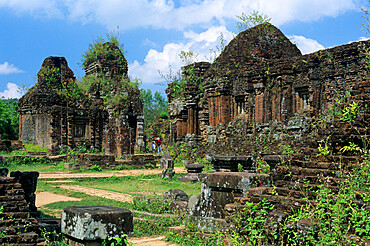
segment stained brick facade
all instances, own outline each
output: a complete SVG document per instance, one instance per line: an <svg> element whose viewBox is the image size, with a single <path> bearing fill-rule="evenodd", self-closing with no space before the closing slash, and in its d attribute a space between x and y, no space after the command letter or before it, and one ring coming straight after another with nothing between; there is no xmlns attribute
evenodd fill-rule
<svg viewBox="0 0 370 246"><path fill-rule="evenodd" d="M275 27L271 25L260 25L241 33L232 40L213 64L205 63L196 63L191 66L197 71L205 90L190 85L185 90L183 99L173 97L171 89L167 90L170 106L170 116L175 122L172 126L172 141L183 139L188 134L194 134L205 141L213 142L212 135L222 135L223 129L219 130L219 126L223 126L235 119L243 119L246 123L251 125L262 123L280 122L285 123L297 115L313 119L330 108L336 98L344 95L353 88L357 88L362 81L367 80L366 59L361 46L370 47L370 41L356 42L304 55ZM194 127L193 122L198 122L198 127Z"/></svg>
<svg viewBox="0 0 370 246"><path fill-rule="evenodd" d="M19 128L20 138L23 142L33 141L43 147L47 147L52 154L57 154L68 148L73 149L82 147L99 150L103 149L105 153L120 156L128 154L133 154L135 150L144 148L143 137L143 125L142 106L139 89L129 86L127 74L127 65L116 68L117 64L113 61L106 61L98 60L93 62L94 66L88 66L86 76L94 77L103 72L115 87L108 93L117 94L123 98L113 106L104 103L101 85L93 84L87 93L79 99L67 97L60 92L61 85L74 82L75 78L64 57L49 57L42 63L42 68L38 74L38 82L19 101L20 124ZM56 79L52 80L42 73L43 69L51 69L57 67L61 76Z"/></svg>
<svg viewBox="0 0 370 246"><path fill-rule="evenodd" d="M16 183L14 177L0 177L0 202L1 206L0 217L0 230L2 233L0 240L0 245L36 245L38 241L39 236L36 232L38 231L37 219L30 217L30 210L24 196L24 191L20 183Z"/></svg>

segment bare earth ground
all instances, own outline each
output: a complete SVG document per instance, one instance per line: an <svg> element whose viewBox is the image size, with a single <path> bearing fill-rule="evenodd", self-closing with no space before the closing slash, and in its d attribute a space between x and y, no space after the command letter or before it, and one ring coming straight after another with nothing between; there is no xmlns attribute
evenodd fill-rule
<svg viewBox="0 0 370 246"><path fill-rule="evenodd" d="M105 198L119 201L124 202L128 202L132 203L133 199L131 195L116 192L103 190L99 189L91 188L84 187L76 185L59 185L60 188L74 191L84 193L89 195L102 197Z"/></svg>
<svg viewBox="0 0 370 246"><path fill-rule="evenodd" d="M166 237L162 236L160 237L152 237L134 238L129 238L129 242L133 243L134 246L178 246L177 244L173 244L169 242L161 241Z"/></svg>
<svg viewBox="0 0 370 246"><path fill-rule="evenodd" d="M115 176L119 177L122 176L128 176L151 175L160 174L162 170L160 169L142 169L138 170L126 170L118 171L107 173L67 173L63 172L55 173L40 173L39 179L56 179L61 180L65 179L82 178L99 178ZM132 202L132 196L127 194L91 188L84 187L76 185L66 185L60 184L59 187L61 188L85 193L90 195L102 197L115 200L120 201ZM60 195L48 192L41 192L36 194L36 206L39 207L48 204L61 201L77 201L82 199ZM164 236L157 237L129 238L129 242L136 246L149 246L153 245L158 246L178 246L178 245L163 241ZM185 168L181 167L175 167L175 173L186 173ZM57 183L59 181L53 181Z"/></svg>
<svg viewBox="0 0 370 246"><path fill-rule="evenodd" d="M36 207L40 207L44 205L61 201L78 201L82 200L80 198L70 197L62 195L56 194L49 192L36 192Z"/></svg>

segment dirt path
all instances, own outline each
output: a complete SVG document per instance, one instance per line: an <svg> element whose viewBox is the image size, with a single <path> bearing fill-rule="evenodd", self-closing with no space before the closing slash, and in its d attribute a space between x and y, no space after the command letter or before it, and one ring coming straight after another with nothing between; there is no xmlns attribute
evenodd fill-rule
<svg viewBox="0 0 370 246"><path fill-rule="evenodd" d="M105 197L110 199L121 200L127 199L129 200L131 196L127 195L128 197L122 197L126 195L119 193L119 197L115 192L111 192L95 189L83 187L75 185L61 185L63 189L67 189L82 192L93 195ZM36 206L39 207L51 203L62 201L78 201L82 199L52 193L48 192L40 192L36 194ZM132 237L128 238L128 241L132 243L136 246L179 246L176 244L171 244L173 243L163 241L164 235L159 237L146 237L140 238ZM103 191L106 194L102 194Z"/></svg>
<svg viewBox="0 0 370 246"><path fill-rule="evenodd" d="M132 203L133 199L131 195L115 192L98 189L85 187L76 185L58 185L60 188L74 191L84 193L89 195L102 197L105 198L119 201L124 202L128 202Z"/></svg>
<svg viewBox="0 0 370 246"><path fill-rule="evenodd" d="M106 173L67 173L63 172L53 173L40 173L39 179L56 179L63 183L65 179L90 178L102 178L115 176L119 177L126 176L153 175L159 174L163 171L160 169L144 169L142 170L127 170L117 171ZM59 182L55 180L55 184L60 187L60 188L84 193L89 195L102 197L119 201L126 202L132 202L133 200L132 195L115 192L91 188L84 187L75 185L56 184ZM82 199L60 195L48 192L41 192L37 194L36 205L37 207L56 202L61 201L77 201ZM164 237L160 236L160 237L129 238L128 237L128 241L132 243L136 246L177 246L179 245L163 241ZM185 168L181 167L175 167L175 173L186 173Z"/></svg>
<svg viewBox="0 0 370 246"><path fill-rule="evenodd" d="M163 239L166 237L162 236L161 237L157 237L153 238L154 237L135 238L128 238L128 241L132 243L133 245L138 246L177 246L177 244L171 244L173 243L163 241Z"/></svg>
<svg viewBox="0 0 370 246"><path fill-rule="evenodd" d="M67 179L88 178L103 178L115 176L117 177L128 176L152 175L159 175L162 171L162 169L141 169L137 170L128 170L114 171L107 173L70 173L66 172L44 173L40 173L40 175L38 179ZM174 167L175 173L186 173L186 169L183 167Z"/></svg>
<svg viewBox="0 0 370 246"><path fill-rule="evenodd" d="M143 174L146 175L151 175L160 174L162 170L160 169L141 169L137 170L128 170L116 171L108 173L67 173L63 172L47 173L40 173L39 179L57 179L54 181L47 181L49 182L53 182L61 188L74 191L79 192L85 193L93 196L97 196L124 202L132 202L132 196L128 194L124 194L120 193L97 189L84 187L76 185L72 185L58 184L59 183L69 182L73 182L69 180L65 180L63 179L86 178L100 178L116 176L118 177L123 176L138 176ZM49 192L41 192L37 194L36 206L42 206L51 203L61 201L72 201L79 198L74 198L66 196L54 194ZM175 173L186 173L185 168L181 167L175 167Z"/></svg>
<svg viewBox="0 0 370 246"><path fill-rule="evenodd" d="M48 204L57 202L62 201L78 201L82 200L80 198L70 197L62 195L56 194L49 192L36 192L36 207L40 207L45 205Z"/></svg>

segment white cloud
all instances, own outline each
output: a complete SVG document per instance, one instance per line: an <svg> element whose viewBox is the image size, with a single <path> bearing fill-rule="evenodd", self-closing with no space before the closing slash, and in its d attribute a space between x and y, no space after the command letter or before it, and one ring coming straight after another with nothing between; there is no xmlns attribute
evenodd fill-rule
<svg viewBox="0 0 370 246"><path fill-rule="evenodd" d="M149 50L149 51L145 58L144 63L140 63L135 61L129 65L129 73L131 77L136 77L141 78L144 84L154 84L163 81L158 72L159 71L165 74L167 73L170 65L173 71L178 71L183 64L178 55L182 51L191 51L198 54L196 61L205 61L214 59L218 52L221 41L221 33L226 44L234 37L234 33L227 30L225 26L221 26L219 27L212 27L201 33L189 32L185 32L184 35L188 42L180 43L169 43L164 46L162 51L158 51L154 49Z"/></svg>
<svg viewBox="0 0 370 246"><path fill-rule="evenodd" d="M366 41L370 39L369 37L360 37L358 40L354 41L347 42L350 43L362 41Z"/></svg>
<svg viewBox="0 0 370 246"><path fill-rule="evenodd" d="M335 17L347 11L360 9L361 5L366 3L366 0L282 0L206 0L193 0L179 1L180 6L176 7L173 0L107 0L103 1L99 0L66 0L62 1L54 0L0 0L0 7L9 7L18 12L59 18L64 16L75 21L85 23L98 23L106 26L110 29L118 25L124 30L141 27L149 27L182 30L192 25L203 25L210 26L216 23L223 26L227 20L233 19L242 12L249 13L253 10L256 10L267 15L272 18L272 23L278 26L291 21L299 21L310 22L326 16Z"/></svg>
<svg viewBox="0 0 370 246"><path fill-rule="evenodd" d="M323 17L335 17L348 11L353 10L357 10L361 8L360 2L365 2L367 1L345 0L300 0L260 0L260 4L258 10L262 12L272 18L272 23L276 25L280 25L289 22L294 21L298 21L309 22L316 21Z"/></svg>
<svg viewBox="0 0 370 246"><path fill-rule="evenodd" d="M4 75L18 73L22 73L25 72L20 69L16 67L12 64L7 63L9 62L5 62L2 64L0 64L0 75Z"/></svg>
<svg viewBox="0 0 370 246"><path fill-rule="evenodd" d="M0 92L0 98L19 98L23 95L19 92L19 86L13 83L8 83L7 85L7 89L2 92Z"/></svg>
<svg viewBox="0 0 370 246"><path fill-rule="evenodd" d="M10 8L17 14L29 13L30 14L39 17L58 18L62 18L64 14L63 13L63 9L64 3L60 1L56 0L0 0L0 7L6 7Z"/></svg>
<svg viewBox="0 0 370 246"><path fill-rule="evenodd" d="M325 49L326 48L315 40L311 39L302 36L294 35L290 35L292 36L288 36L288 37L292 43L295 43L302 53L303 54L307 54L312 53L319 50Z"/></svg>

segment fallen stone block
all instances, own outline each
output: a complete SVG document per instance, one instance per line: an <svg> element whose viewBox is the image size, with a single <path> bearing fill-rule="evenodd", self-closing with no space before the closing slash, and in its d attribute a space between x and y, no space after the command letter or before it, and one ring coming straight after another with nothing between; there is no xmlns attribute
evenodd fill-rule
<svg viewBox="0 0 370 246"><path fill-rule="evenodd" d="M188 202L189 201L189 197L188 196L183 190L177 189L170 189L170 190L164 193L164 197L170 199L172 201L184 201Z"/></svg>
<svg viewBox="0 0 370 246"><path fill-rule="evenodd" d="M61 230L66 236L75 241L82 242L88 242L92 245L93 242L100 242L111 237L120 237L124 234L129 235L133 235L133 216L131 210L120 208L101 205L97 205L95 206L69 207L64 209L62 213L61 224Z"/></svg>

